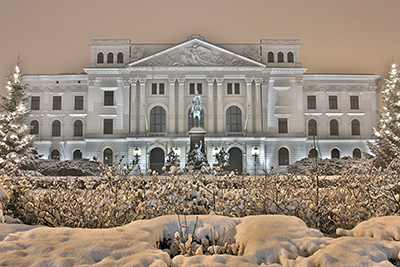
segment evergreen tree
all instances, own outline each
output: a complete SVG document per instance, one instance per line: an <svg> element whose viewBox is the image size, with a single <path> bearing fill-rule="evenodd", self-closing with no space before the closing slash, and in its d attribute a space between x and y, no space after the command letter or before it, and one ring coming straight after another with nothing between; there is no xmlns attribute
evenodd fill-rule
<svg viewBox="0 0 400 267"><path fill-rule="evenodd" d="M392 163L397 162L400 155L400 81L399 70L396 64L392 64L388 79L385 79L385 84L382 93L382 100L383 106L381 111L379 114L379 125L378 129L374 129L376 137L377 137L376 144L370 144L370 149L375 155L374 162L376 166L385 168L391 165Z"/></svg>
<svg viewBox="0 0 400 267"><path fill-rule="evenodd" d="M34 150L32 144L34 136L29 134L30 128L24 123L29 111L26 106L27 102L27 98L25 94L25 85L21 85L21 76L19 64L17 64L11 75L6 87L8 91L8 96L1 96L2 102L0 105L0 166L4 163L7 158L13 161L17 161L31 155Z"/></svg>

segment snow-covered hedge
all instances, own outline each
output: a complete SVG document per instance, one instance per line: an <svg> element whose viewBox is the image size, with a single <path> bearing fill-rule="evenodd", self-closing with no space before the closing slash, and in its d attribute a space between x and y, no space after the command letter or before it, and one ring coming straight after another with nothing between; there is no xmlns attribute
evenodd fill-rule
<svg viewBox="0 0 400 267"><path fill-rule="evenodd" d="M398 198L399 187L398 176L394 173L384 173L373 168L353 169L333 178L324 178L320 177L270 174L263 176L239 176L232 174L223 176L198 174L185 175L179 170L172 170L168 176L148 176L144 177L126 176L128 171L120 168L117 164L110 169L104 166L101 177L61 177L47 180L42 177L18 177L7 175L1 175L3 186L10 196L10 201L5 209L5 213L19 219L28 224L93 228L104 228L124 225L137 219L147 219L170 214L214 214L235 217L265 214L278 214L298 216L310 227L315 227L326 233L334 234L337 228L350 229L360 222L375 216L390 215L398 212L399 203Z"/></svg>

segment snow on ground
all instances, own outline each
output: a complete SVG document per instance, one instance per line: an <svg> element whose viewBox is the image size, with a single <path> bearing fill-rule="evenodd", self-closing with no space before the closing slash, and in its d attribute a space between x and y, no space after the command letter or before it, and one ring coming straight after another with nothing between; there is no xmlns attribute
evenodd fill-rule
<svg viewBox="0 0 400 267"><path fill-rule="evenodd" d="M148 220L135 221L125 226L109 229L53 228L38 226L0 224L0 266L150 266L154 267L171 266L325 266L393 266L399 256L400 246L400 217L387 217L375 218L360 224L351 231L338 229L339 238L324 237L320 231L308 228L304 222L295 217L280 215L251 216L242 218L232 218L214 215L199 215L196 230L199 239L218 233L239 246L239 256L227 255L176 256L171 260L168 253L157 248L157 242L165 238L172 237L179 230L178 217L170 215ZM186 217L180 217L181 223L186 224L192 232L196 221L196 215Z"/></svg>

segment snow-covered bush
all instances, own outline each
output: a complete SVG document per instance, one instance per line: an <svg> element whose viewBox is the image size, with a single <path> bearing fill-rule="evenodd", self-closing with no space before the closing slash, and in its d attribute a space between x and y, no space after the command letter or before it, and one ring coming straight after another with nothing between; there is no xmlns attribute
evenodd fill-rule
<svg viewBox="0 0 400 267"><path fill-rule="evenodd" d="M142 177L129 176L130 171L135 165L123 166L122 160L117 160L112 167L101 165L102 173L100 177L60 177L56 178L3 176L3 186L10 197L10 201L5 209L6 214L20 219L25 223L75 227L102 228L124 225L134 220L147 219L170 214L214 214L236 217L265 214L280 214L296 216L306 222L308 226L317 228L326 233L334 234L337 228L350 229L360 222L375 216L390 215L399 212L400 182L395 172L384 172L372 166L350 169L334 177L321 177L316 174L305 176L274 174L267 174L263 176L238 176L234 174L218 175L215 169L210 176L200 173L185 174L181 169L171 169L168 176L160 176L152 171L148 172L155 175Z"/></svg>

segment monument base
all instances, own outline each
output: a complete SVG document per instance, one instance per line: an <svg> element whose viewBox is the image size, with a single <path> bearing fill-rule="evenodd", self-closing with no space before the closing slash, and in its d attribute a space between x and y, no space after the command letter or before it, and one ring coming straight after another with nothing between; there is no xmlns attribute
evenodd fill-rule
<svg viewBox="0 0 400 267"><path fill-rule="evenodd" d="M206 131L201 127L195 127L191 128L189 132L188 131L190 138L190 148L188 156L188 160L186 165L192 170L199 170L204 169L208 172L207 166L208 168L209 166L205 151L205 145L204 138L206 134Z"/></svg>

